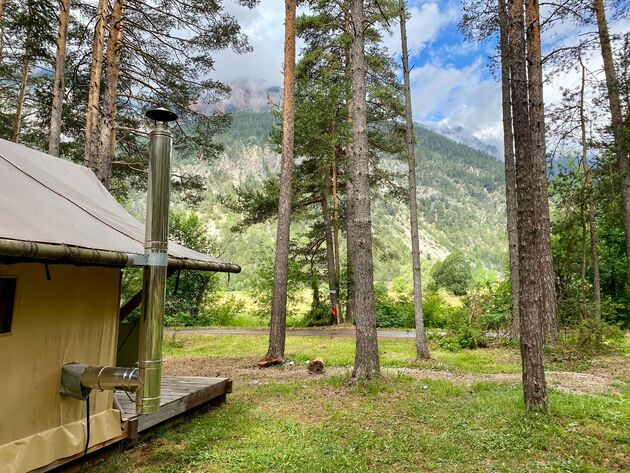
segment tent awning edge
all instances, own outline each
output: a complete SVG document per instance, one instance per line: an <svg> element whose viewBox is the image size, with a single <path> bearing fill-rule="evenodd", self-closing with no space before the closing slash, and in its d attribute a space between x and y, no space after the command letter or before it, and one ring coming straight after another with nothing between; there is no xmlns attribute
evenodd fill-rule
<svg viewBox="0 0 630 473"><path fill-rule="evenodd" d="M46 263L61 263L95 265L114 267L129 267L132 262L131 254L112 250L100 250L60 244L43 243L19 240L0 238L0 257L10 258L13 262L26 261L36 261ZM226 262L197 260L184 258L168 257L168 266L175 269L237 273L241 271L240 266Z"/></svg>

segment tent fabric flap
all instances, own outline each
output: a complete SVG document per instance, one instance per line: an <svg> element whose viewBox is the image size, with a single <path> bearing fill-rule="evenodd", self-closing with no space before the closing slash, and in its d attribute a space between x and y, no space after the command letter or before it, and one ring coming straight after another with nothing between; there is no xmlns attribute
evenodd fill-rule
<svg viewBox="0 0 630 473"><path fill-rule="evenodd" d="M84 419L46 430L4 445L0 445L0 473L23 473L49 464L57 460L80 454L85 449L86 435L86 421ZM90 447L124 435L121 424L120 412L114 409L110 409L90 416Z"/></svg>

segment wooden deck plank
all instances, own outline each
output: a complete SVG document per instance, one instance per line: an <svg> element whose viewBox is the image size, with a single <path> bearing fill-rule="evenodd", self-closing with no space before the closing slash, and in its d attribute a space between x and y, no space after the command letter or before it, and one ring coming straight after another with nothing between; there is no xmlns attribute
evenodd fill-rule
<svg viewBox="0 0 630 473"><path fill-rule="evenodd" d="M227 378L185 377L174 377L164 376L162 380L160 409L157 413L140 416L136 415L136 405L125 393L117 392L116 396L124 412L124 419L130 423L130 436L139 434L143 431L214 399L231 392L231 381Z"/></svg>

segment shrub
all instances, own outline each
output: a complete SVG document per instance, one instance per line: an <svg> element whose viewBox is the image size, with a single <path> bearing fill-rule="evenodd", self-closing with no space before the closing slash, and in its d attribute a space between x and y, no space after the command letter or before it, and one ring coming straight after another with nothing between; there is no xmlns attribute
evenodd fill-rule
<svg viewBox="0 0 630 473"><path fill-rule="evenodd" d="M423 312L425 324L426 327L435 328L446 328L447 322L447 316L450 306L444 297L438 291L425 291L423 295Z"/></svg>
<svg viewBox="0 0 630 473"><path fill-rule="evenodd" d="M449 290L455 294L461 296L466 294L471 284L473 278L472 269L470 264L463 254L459 253L452 253L442 262L435 263L431 271L431 276L433 280L434 290L441 287Z"/></svg>
<svg viewBox="0 0 630 473"><path fill-rule="evenodd" d="M245 301L235 299L232 295L226 298L222 298L217 294L212 294L212 300L205 303L198 310L194 315L189 312L165 313L165 326L226 326L231 325L237 315L243 311L245 307Z"/></svg>
<svg viewBox="0 0 630 473"><path fill-rule="evenodd" d="M305 315L303 321L303 325L308 327L311 326L327 326L332 325L333 321L332 312L330 307L326 304L320 304L316 306L312 306L310 310Z"/></svg>
<svg viewBox="0 0 630 473"><path fill-rule="evenodd" d="M456 335L447 336L439 339L438 344L441 348L451 351L457 351L461 349L473 349L485 347L487 346L487 340L483 333L480 331L471 327L466 327L462 332Z"/></svg>
<svg viewBox="0 0 630 473"><path fill-rule="evenodd" d="M379 295L376 300L376 317L377 327L382 328L411 328L415 327L415 317L413 299L412 297L401 295L394 297L387 295Z"/></svg>

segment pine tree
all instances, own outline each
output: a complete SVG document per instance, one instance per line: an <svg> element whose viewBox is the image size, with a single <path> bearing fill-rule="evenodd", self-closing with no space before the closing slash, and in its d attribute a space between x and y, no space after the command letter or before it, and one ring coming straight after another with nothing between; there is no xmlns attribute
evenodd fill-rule
<svg viewBox="0 0 630 473"><path fill-rule="evenodd" d="M96 14L92 46L92 58L89 77L87 109L86 107L85 140L84 165L96 172L98 163L98 142L100 135L99 122L100 124L99 109L100 90L101 84L105 34L107 20L108 4L108 0L99 0L98 6Z"/></svg>
<svg viewBox="0 0 630 473"><path fill-rule="evenodd" d="M506 212L509 255L509 265L512 301L512 336L516 337L519 333L519 274L518 251L517 204L516 173L514 159L514 142L512 118L512 100L511 102L508 32L508 21L505 0L498 0L499 36L499 45L501 61L502 114L504 147L505 184L506 188Z"/></svg>
<svg viewBox="0 0 630 473"><path fill-rule="evenodd" d="M413 126L407 42L406 21L407 13L404 0L399 0L402 56L406 117L406 133L408 168L408 194L410 213L411 253L413 277L414 308L416 331L416 350L418 359L430 359L430 355L426 340L423 316L421 271L418 228L417 194L416 189L416 177L415 142Z"/></svg>
<svg viewBox="0 0 630 473"><path fill-rule="evenodd" d="M286 313L288 266L291 214L291 197L294 148L295 81L296 5L296 0L285 0L285 33L283 122L282 155L278 209L278 217L275 258L274 282L269 345L266 358L271 359L284 357L286 330Z"/></svg>
<svg viewBox="0 0 630 473"><path fill-rule="evenodd" d="M630 282L630 140L624 128L624 120L620 97L619 84L615 67L608 24L603 0L593 0L593 8L596 16L601 53L603 61L612 124L612 128L619 171L621 178L621 187L627 262L628 267L627 276Z"/></svg>
<svg viewBox="0 0 630 473"><path fill-rule="evenodd" d="M59 156L59 151L61 136L63 103L65 91L64 83L68 26L70 18L70 0L60 0L59 23L53 83L51 115L49 134L48 153L55 156Z"/></svg>
<svg viewBox="0 0 630 473"><path fill-rule="evenodd" d="M351 15L351 34L352 38L350 58L351 69L352 95L349 109L352 128L352 140L349 167L349 177L352 185L350 190L352 203L348 219L348 240L354 242L348 257L353 259L354 307L354 317L356 324L356 346L355 361L352 376L353 380L371 379L380 375L380 368L375 310L373 276L372 235L370 199L367 114L366 91L366 74L367 68L365 52L365 36L366 27L363 0L352 0Z"/></svg>
<svg viewBox="0 0 630 473"><path fill-rule="evenodd" d="M539 175L531 170L536 169L536 157L532 148L532 133L530 124L524 16L523 5L520 0L510 0L508 4L508 29L515 153L517 189L519 260L519 305L520 341L522 364L523 389L526 408L532 410L547 410L547 391L543 361L543 313L542 288L539 277L539 234L543 229L537 207L537 179Z"/></svg>

